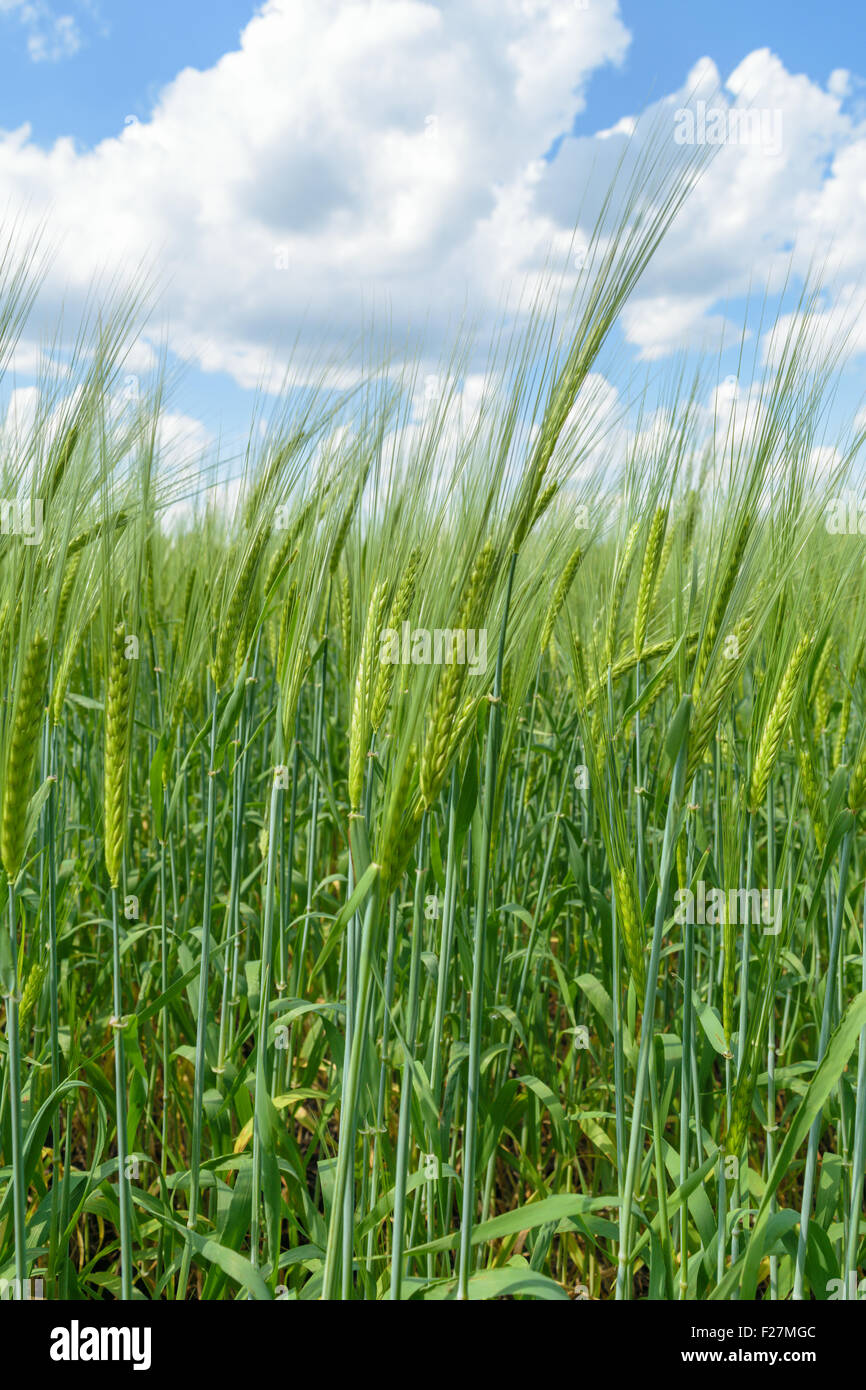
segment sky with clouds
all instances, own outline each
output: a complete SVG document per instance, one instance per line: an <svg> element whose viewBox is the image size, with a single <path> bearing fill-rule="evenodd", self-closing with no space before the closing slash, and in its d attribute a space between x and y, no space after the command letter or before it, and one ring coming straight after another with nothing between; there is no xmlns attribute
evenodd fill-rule
<svg viewBox="0 0 866 1390"><path fill-rule="evenodd" d="M52 252L39 314L15 361L15 385L31 388L41 333L61 309L72 315L96 283L125 288L150 275L156 297L137 360L143 370L164 341L180 374L175 415L202 438L237 427L250 410L253 389L284 365L294 342L339 356L350 372L364 328L387 323L395 337L416 330L435 353L468 314L483 334L496 324L505 297L566 251L634 130L668 125L671 141L707 138L720 147L623 314L618 347L635 370L666 363L683 348L717 348L722 333L736 343L749 295L795 293L812 265L824 266L826 288L820 305L829 341L847 335L855 355L841 400L854 402L866 341L866 66L860 5L733 0L715 8L674 0L214 0L205 5L97 0L0 0L0 207L21 236L45 236ZM687 100L697 117L689 133L680 114Z"/></svg>

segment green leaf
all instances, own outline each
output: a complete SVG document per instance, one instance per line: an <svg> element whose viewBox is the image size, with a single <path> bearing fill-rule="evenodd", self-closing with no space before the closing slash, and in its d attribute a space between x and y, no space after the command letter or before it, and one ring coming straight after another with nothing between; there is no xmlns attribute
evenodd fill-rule
<svg viewBox="0 0 866 1390"><path fill-rule="evenodd" d="M155 828L157 839L163 841L163 816L164 802L163 777L167 748L164 733L158 741L149 772L149 788Z"/></svg>
<svg viewBox="0 0 866 1390"><path fill-rule="evenodd" d="M254 1269L250 1262L235 1251L227 1248L213 1238L209 1238L192 1231L173 1218L167 1208L155 1197L137 1188L132 1188L133 1201L179 1233L200 1258L216 1265L260 1301L272 1301L273 1294L258 1271Z"/></svg>
<svg viewBox="0 0 866 1390"><path fill-rule="evenodd" d="M569 1301L567 1293L555 1281L532 1270L528 1264L520 1268L507 1268L487 1270L470 1277L468 1287L468 1296L473 1302L501 1297L523 1296L545 1300ZM423 1296L425 1300L449 1299L456 1289L456 1280L444 1285L433 1285Z"/></svg>
<svg viewBox="0 0 866 1390"><path fill-rule="evenodd" d="M692 711L692 698L687 694L682 697L672 718L666 734L665 743L665 751L672 765L675 763L681 748L688 734Z"/></svg>
<svg viewBox="0 0 866 1390"><path fill-rule="evenodd" d="M642 689L640 697L631 703L621 717L621 724L626 726L638 711L643 711L653 700L660 687L664 688L667 684L667 669L673 663L685 639L684 632L675 643L652 678Z"/></svg>
<svg viewBox="0 0 866 1390"><path fill-rule="evenodd" d="M728 1056L728 1051L722 1021L717 1009L710 1005L706 1005L699 1011L699 1019L706 1035L716 1052L723 1056Z"/></svg>
<svg viewBox="0 0 866 1390"><path fill-rule="evenodd" d="M338 943L343 929L352 916L364 903L378 876L380 868L375 862L369 865L357 884L353 892L334 920L313 970L313 976L319 974Z"/></svg>
<svg viewBox="0 0 866 1390"><path fill-rule="evenodd" d="M771 1200L782 1178L791 1165L798 1148L805 1142L813 1121L819 1114L857 1044L861 1030L866 1026L866 990L851 1001L829 1041L825 1055L815 1073L795 1115L788 1133L779 1151L766 1187L744 1261L740 1287L742 1300L754 1299L760 1263L765 1247Z"/></svg>
<svg viewBox="0 0 866 1390"><path fill-rule="evenodd" d="M41 814L42 808L55 785L54 777L48 777L31 797L28 804L26 815L24 845L25 853L36 832Z"/></svg>

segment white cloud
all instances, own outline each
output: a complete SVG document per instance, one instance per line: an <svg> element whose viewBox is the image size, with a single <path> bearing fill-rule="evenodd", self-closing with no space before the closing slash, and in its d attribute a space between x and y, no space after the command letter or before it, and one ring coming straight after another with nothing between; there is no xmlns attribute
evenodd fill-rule
<svg viewBox="0 0 866 1390"><path fill-rule="evenodd" d="M41 393L37 387L18 387L11 392L2 429L2 435L7 443L13 442L19 444L31 433L37 417Z"/></svg>
<svg viewBox="0 0 866 1390"><path fill-rule="evenodd" d="M51 280L83 295L97 268L134 282L143 263L157 264L175 334L173 344L208 368L227 370L246 386L260 380L275 350L291 342L304 315L311 334L339 339L372 317L423 326L432 312L431 333L459 323L467 300L499 301L504 283L545 260L556 227L533 211L540 157L583 109L585 81L601 64L621 61L629 41L613 0L596 0L586 11L567 0L359 0L269 0L241 35L241 45L207 71L185 70L163 91L151 116L84 152L69 138L40 149L26 127L0 136L0 205L25 206L63 238Z"/></svg>
<svg viewBox="0 0 866 1390"><path fill-rule="evenodd" d="M56 62L74 55L81 48L82 39L78 26L73 16L69 14L56 14L46 0L0 0L0 13L14 14L25 28L27 50L32 62Z"/></svg>
<svg viewBox="0 0 866 1390"><path fill-rule="evenodd" d="M170 468L199 459L206 453L214 441L214 435L200 419L175 411L164 411L160 417L158 428L159 454L162 462Z"/></svg>
<svg viewBox="0 0 866 1390"><path fill-rule="evenodd" d="M712 103L729 113L781 112L779 152L740 139L720 149L661 248L622 319L626 338L640 358L653 362L684 346L715 345L722 328L738 337L740 316L724 306L756 286L776 290L832 253L828 310L857 298L850 288L866 270L866 131L846 109L855 79L837 68L824 87L790 71L767 49L750 54L724 81L710 58L700 60L677 93L589 138L569 135L594 70L624 58L630 38L611 0L450 0L269 0L242 33L239 47L204 72L186 68L163 90L151 115L87 151L66 138L43 150L26 127L0 134L0 204L46 220L60 242L48 289L83 299L97 271L132 287L147 264L156 266L174 351L208 370L229 372L245 388L279 382L302 324L305 344L322 343L349 371L361 332L371 323L392 322L401 341L407 324L436 342L470 316L483 330L520 285L537 286L546 265L566 256L578 217L585 237L628 139L641 150L652 128L670 130L672 155L676 113L687 101ZM562 137L556 159L541 158Z"/></svg>

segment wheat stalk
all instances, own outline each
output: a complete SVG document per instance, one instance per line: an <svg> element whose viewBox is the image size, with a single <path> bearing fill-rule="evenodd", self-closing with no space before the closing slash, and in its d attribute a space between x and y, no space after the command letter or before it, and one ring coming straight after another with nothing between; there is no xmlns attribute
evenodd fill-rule
<svg viewBox="0 0 866 1390"><path fill-rule="evenodd" d="M121 871L126 823L127 767L131 712L130 701L130 664L127 658L125 630L122 623L116 623L112 635L105 712L104 802L105 822L104 845L105 862L109 880L114 889L118 886Z"/></svg>

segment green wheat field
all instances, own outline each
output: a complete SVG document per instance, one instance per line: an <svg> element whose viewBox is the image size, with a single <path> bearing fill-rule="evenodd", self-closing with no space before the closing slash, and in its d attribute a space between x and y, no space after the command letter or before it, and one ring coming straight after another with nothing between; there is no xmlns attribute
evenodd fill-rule
<svg viewBox="0 0 866 1390"><path fill-rule="evenodd" d="M805 290L794 314L767 306L771 359L744 333L735 390L721 390L713 355L630 385L630 428L612 428L596 389L618 317L699 172L700 153L674 169L653 155L620 175L588 246L576 293L551 316L541 288L483 346L458 333L439 370L379 355L346 387L326 363L304 369L253 425L228 501L222 464L163 458L164 376L118 407L138 306L102 302L65 356L50 352L38 418L0 456L0 849L5 887L0 945L0 1276L4 1295L80 1300L766 1300L858 1298L866 1270L866 954L864 950L866 623L857 431L832 410L843 349L814 331L817 286ZM0 266L0 366L38 303L38 269L9 252ZM485 387L469 412L458 388L483 347Z"/></svg>

